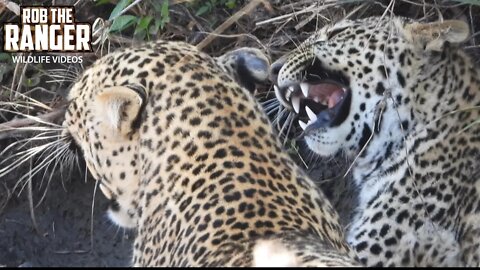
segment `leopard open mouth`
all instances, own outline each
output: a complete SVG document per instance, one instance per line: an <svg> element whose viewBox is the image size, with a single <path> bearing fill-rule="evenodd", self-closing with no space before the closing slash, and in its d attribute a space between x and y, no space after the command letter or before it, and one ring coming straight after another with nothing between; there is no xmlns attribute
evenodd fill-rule
<svg viewBox="0 0 480 270"><path fill-rule="evenodd" d="M351 101L351 92L349 88L349 81L342 73L334 71L330 71L322 67L319 61L314 61L304 72L303 80L297 83L282 87L274 86L277 98L282 99L282 103L287 104L290 109L297 115L299 126L306 132L310 130L325 127L332 127L337 126L344 122L349 113Z"/></svg>

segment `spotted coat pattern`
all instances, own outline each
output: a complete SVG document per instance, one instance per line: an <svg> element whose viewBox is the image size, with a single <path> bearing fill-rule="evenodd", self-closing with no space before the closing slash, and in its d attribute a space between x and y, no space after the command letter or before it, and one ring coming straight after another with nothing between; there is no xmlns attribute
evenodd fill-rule
<svg viewBox="0 0 480 270"><path fill-rule="evenodd" d="M464 30L469 27L457 21L440 23L421 24L405 18L371 18L354 21L344 21L325 27L300 46L273 65L277 87L282 90L303 81L307 72L313 72L311 64L315 63L331 73L338 72L345 78L351 95L348 115L342 123L312 130L304 137L310 149L321 155L328 156L342 151L356 158L352 168L354 181L358 185L359 202L347 233L347 240L357 252L363 265L375 266L480 266L480 181L479 174L480 142L480 125L470 125L480 118L480 86L478 70L458 45L469 36Z"/></svg>
<svg viewBox="0 0 480 270"><path fill-rule="evenodd" d="M251 94L231 79L213 59L190 45L178 42L159 41L132 48L119 50L103 57L86 70L70 92L70 104L66 113L65 128L83 152L89 170L100 185L105 195L113 201L108 215L119 225L137 229L137 234L134 245L133 264L139 266L252 266L252 251L257 241L275 238L284 243L298 258L302 265L351 265L353 254L345 242L336 213L322 193L298 166L283 152L266 116ZM228 57L221 59L239 59Z"/></svg>

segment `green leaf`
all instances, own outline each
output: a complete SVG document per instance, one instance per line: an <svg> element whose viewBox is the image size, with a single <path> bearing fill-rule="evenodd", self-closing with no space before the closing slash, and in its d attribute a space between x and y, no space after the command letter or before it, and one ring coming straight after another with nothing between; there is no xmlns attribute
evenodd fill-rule
<svg viewBox="0 0 480 270"><path fill-rule="evenodd" d="M135 22L137 19L137 17L130 15L124 15L117 17L113 22L109 31L112 32L121 31L125 29Z"/></svg>
<svg viewBox="0 0 480 270"><path fill-rule="evenodd" d="M163 1L160 3L157 1L154 2L156 3L152 3L153 6L156 13L160 13L165 1Z"/></svg>
<svg viewBox="0 0 480 270"><path fill-rule="evenodd" d="M157 34L159 29L160 29L162 23L161 19L156 18L153 25L151 25L149 30L149 34L154 35L156 35Z"/></svg>
<svg viewBox="0 0 480 270"><path fill-rule="evenodd" d="M231 0L227 2L226 1L225 6L230 9L234 9L237 5L237 1L236 3L235 0Z"/></svg>
<svg viewBox="0 0 480 270"><path fill-rule="evenodd" d="M169 15L169 2L166 0L164 0L163 4L162 2L161 15L162 19L167 22L168 21L170 20Z"/></svg>
<svg viewBox="0 0 480 270"><path fill-rule="evenodd" d="M210 7L207 5L205 5L201 7L197 10L196 15L196 16L200 16L204 14L210 10Z"/></svg>
<svg viewBox="0 0 480 270"><path fill-rule="evenodd" d="M30 77L29 78L25 77L22 82L22 86L23 85L27 87L32 87L36 86L41 82L40 77L41 76L37 73Z"/></svg>
<svg viewBox="0 0 480 270"><path fill-rule="evenodd" d="M146 30L140 29L139 30L135 30L134 35L134 37L138 40L145 40L146 37L148 37L147 34Z"/></svg>
<svg viewBox="0 0 480 270"><path fill-rule="evenodd" d="M113 19L114 18L119 14L130 4L131 0L120 0L112 11L112 13L110 15L109 20Z"/></svg>
<svg viewBox="0 0 480 270"><path fill-rule="evenodd" d="M153 18L152 16L145 16L140 19L137 24L137 29L146 30L148 27Z"/></svg>
<svg viewBox="0 0 480 270"><path fill-rule="evenodd" d="M110 3L111 0L97 0L95 4L96 6L100 6L105 4Z"/></svg>
<svg viewBox="0 0 480 270"><path fill-rule="evenodd" d="M227 8L232 9L236 7L236 1L234 0L230 0L226 2L225 5Z"/></svg>
<svg viewBox="0 0 480 270"><path fill-rule="evenodd" d="M134 36L138 39L140 40L144 40L146 36L147 37L148 37L147 34L148 27L153 18L154 17L148 16L144 17L143 17L137 21L137 24L134 32Z"/></svg>
<svg viewBox="0 0 480 270"><path fill-rule="evenodd" d="M164 28L166 23L170 22L169 11L169 4L167 0L166 0L162 3L162 7L160 15L160 28Z"/></svg>
<svg viewBox="0 0 480 270"><path fill-rule="evenodd" d="M12 58L10 54L8 53L0 53L0 61L12 62Z"/></svg>

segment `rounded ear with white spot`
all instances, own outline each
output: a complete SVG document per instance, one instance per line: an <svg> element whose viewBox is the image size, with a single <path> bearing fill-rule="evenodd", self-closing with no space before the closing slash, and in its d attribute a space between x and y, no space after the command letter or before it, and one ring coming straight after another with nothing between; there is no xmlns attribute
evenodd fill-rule
<svg viewBox="0 0 480 270"><path fill-rule="evenodd" d="M426 23L409 23L404 26L404 33L406 38L416 45L417 45L426 50L435 51L442 51L446 43L457 45L468 39L470 33L468 24L466 22L459 20L446 20L442 22Z"/></svg>
<svg viewBox="0 0 480 270"><path fill-rule="evenodd" d="M112 128L115 131L123 135L127 135L137 129L140 125L140 119L141 113L145 104L145 97L143 92L135 89L124 86L114 86L103 89L95 98L97 112L102 121Z"/></svg>

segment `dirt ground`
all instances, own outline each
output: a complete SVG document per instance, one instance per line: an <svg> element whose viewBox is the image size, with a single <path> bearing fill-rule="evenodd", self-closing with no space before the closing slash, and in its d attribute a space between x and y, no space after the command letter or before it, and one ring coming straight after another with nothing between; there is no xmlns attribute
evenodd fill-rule
<svg viewBox="0 0 480 270"><path fill-rule="evenodd" d="M86 182L83 173L75 172L76 177L63 179L60 175L52 179L45 200L34 210L38 233L35 229L30 214L28 196L28 192L22 192L19 197L12 197L6 206L0 214L0 266L15 267L19 266L32 267L58 267L62 266L77 267L85 267L129 266L134 236L134 232L120 229L110 221L106 215L106 211L108 202L98 188L95 197L93 219L93 234L92 230L92 202L95 186L93 178L87 178ZM342 221L346 222L355 199L355 192L352 184L346 179L341 179L319 182L338 210L342 208L341 215ZM337 171L341 171L343 164L333 161L322 163L308 170L313 179L331 179ZM41 192L34 197L34 201L38 201ZM6 196L3 189L0 195Z"/></svg>
<svg viewBox="0 0 480 270"><path fill-rule="evenodd" d="M86 184L82 176L66 181L64 185L59 177L52 180L45 200L35 211L35 216L38 227L38 233L34 228L30 215L27 192L23 192L18 198L12 198L6 207L0 215L0 266L14 267L19 266L47 267L64 266L127 266L130 261L133 239L133 233L119 229L106 218L107 201L99 189L96 194L94 202L93 225L93 235L91 230L92 214L92 201L95 185L91 178Z"/></svg>

